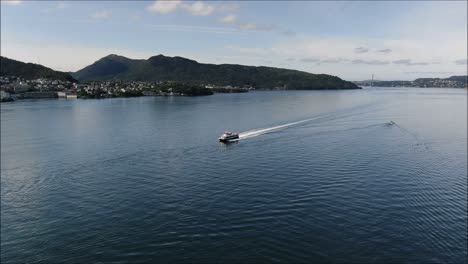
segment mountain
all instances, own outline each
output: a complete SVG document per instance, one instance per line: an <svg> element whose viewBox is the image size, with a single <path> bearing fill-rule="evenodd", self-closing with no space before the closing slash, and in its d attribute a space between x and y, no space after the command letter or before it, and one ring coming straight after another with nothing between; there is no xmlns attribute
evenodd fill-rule
<svg viewBox="0 0 468 264"><path fill-rule="evenodd" d="M72 74L72 76L80 81L94 81L111 80L134 81L171 81L195 84L207 84L223 86L244 86L248 85L257 88L261 88L270 89L280 87L286 89L360 89L357 85L334 76L323 74L314 74L293 70L277 68L248 66L229 64L203 64L196 61L180 57L169 57L161 55L153 56L146 60L136 60L116 55L109 55L82 69Z"/></svg>
<svg viewBox="0 0 468 264"><path fill-rule="evenodd" d="M74 82L78 82L68 73L53 70L44 66L37 64L20 62L15 60L0 56L0 76L12 76L21 77L25 79L36 79L43 78L57 80L67 81Z"/></svg>
<svg viewBox="0 0 468 264"><path fill-rule="evenodd" d="M448 80L457 81L468 82L468 76L466 75L463 75L459 76L452 76L446 79Z"/></svg>

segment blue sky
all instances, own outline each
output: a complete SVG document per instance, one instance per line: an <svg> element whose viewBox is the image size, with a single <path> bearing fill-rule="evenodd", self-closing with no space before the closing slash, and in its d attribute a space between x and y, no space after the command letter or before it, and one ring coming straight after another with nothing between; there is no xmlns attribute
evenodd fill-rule
<svg viewBox="0 0 468 264"><path fill-rule="evenodd" d="M1 55L15 59L42 64L57 70L76 71L109 54L117 54L133 58L145 59L156 54L188 57L204 63L230 63L290 68L315 73L327 73L351 80L369 79L374 72L376 79L398 79L405 80L423 77L443 77L467 73L467 1L415 1L401 2L339 1L335 2L315 1L258 1L254 2L240 1L94 1L1 1Z"/></svg>

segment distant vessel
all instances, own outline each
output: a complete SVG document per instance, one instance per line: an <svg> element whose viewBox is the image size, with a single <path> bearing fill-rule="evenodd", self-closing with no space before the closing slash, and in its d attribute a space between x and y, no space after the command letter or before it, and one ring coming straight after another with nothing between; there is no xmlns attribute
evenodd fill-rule
<svg viewBox="0 0 468 264"><path fill-rule="evenodd" d="M237 133L227 131L223 133L224 134L220 136L222 137L219 137L219 141L225 143L235 140L239 139L239 134Z"/></svg>

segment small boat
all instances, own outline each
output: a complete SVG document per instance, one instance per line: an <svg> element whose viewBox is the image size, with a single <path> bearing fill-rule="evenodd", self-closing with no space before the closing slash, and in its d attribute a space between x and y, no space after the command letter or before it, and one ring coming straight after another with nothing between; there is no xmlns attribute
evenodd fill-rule
<svg viewBox="0 0 468 264"><path fill-rule="evenodd" d="M219 137L219 141L225 143L235 140L239 139L239 134L237 133L226 131Z"/></svg>

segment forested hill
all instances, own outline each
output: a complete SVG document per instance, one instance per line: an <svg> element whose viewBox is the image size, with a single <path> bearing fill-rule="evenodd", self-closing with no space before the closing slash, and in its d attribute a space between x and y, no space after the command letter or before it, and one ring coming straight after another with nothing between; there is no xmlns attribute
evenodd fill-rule
<svg viewBox="0 0 468 264"><path fill-rule="evenodd" d="M146 60L136 60L116 55L109 55L82 69L74 73L73 76L80 81L119 80L126 81L170 81L204 85L233 86L251 86L257 88L271 89L275 88L292 89L360 89L357 85L334 76L323 74L312 74L295 70L267 67L261 67L226 64L214 65L216 64L204 64L188 59L180 57L169 57L161 55L154 56Z"/></svg>
<svg viewBox="0 0 468 264"><path fill-rule="evenodd" d="M57 71L51 69L41 65L37 64L30 63L26 63L18 61L1 56L0 59L0 76L14 76L19 77L30 80L33 79L46 78L44 79L59 80L64 81L77 82L69 73Z"/></svg>

